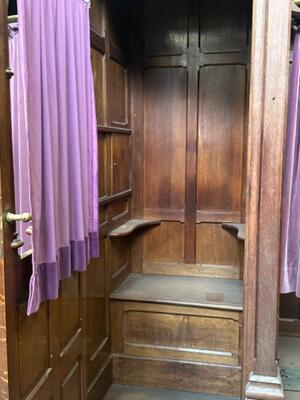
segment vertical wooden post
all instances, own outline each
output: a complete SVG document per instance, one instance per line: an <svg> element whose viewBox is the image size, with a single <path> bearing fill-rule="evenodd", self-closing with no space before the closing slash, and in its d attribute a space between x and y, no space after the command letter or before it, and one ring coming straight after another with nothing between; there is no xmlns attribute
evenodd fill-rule
<svg viewBox="0 0 300 400"><path fill-rule="evenodd" d="M253 0L253 23L250 95L248 166L245 259L246 268L245 285L245 302L244 381L246 398L250 400L280 399L284 398L277 362L277 336L279 289L280 243L281 195L284 142L286 125L288 81L288 68L290 37L290 0Z"/></svg>

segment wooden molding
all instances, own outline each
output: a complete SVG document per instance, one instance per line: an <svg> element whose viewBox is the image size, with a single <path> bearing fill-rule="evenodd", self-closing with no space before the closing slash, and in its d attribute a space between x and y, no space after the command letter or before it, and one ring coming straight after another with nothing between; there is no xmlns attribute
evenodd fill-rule
<svg viewBox="0 0 300 400"><path fill-rule="evenodd" d="M281 376L280 375L279 368L277 377L257 375L253 373L250 374L249 381L246 387L246 400L284 400L284 394Z"/></svg>

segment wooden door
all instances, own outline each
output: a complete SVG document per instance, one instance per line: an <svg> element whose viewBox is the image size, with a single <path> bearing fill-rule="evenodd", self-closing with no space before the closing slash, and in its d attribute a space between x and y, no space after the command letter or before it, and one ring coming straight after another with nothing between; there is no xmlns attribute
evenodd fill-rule
<svg viewBox="0 0 300 400"><path fill-rule="evenodd" d="M9 81L5 71L8 66L7 17L7 0L0 0L0 83L1 105L0 158L0 204L2 217L0 228L0 399L64 400L99 399L103 397L112 380L110 357L110 345L108 335L107 300L104 246L101 242L101 258L92 261L86 273L80 274L76 273L69 279L62 282L59 299L51 302L44 302L37 313L29 317L26 315L29 283L31 272L31 261L30 257L21 261L17 253L10 248L16 226L4 222L6 213L14 210L13 173L10 118ZM103 2L97 1L95 5L95 21L101 24L104 19Z"/></svg>

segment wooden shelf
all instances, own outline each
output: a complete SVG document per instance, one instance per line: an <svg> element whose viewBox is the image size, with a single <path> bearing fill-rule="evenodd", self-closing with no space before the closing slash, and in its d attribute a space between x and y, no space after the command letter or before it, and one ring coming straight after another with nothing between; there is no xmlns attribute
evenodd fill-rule
<svg viewBox="0 0 300 400"><path fill-rule="evenodd" d="M160 224L161 222L158 220L135 219L131 219L126 222L117 228L111 231L108 236L111 237L120 237L127 236L131 234L136 230L141 228L155 226Z"/></svg>
<svg viewBox="0 0 300 400"><path fill-rule="evenodd" d="M225 229L234 231L237 235L237 237L240 241L244 241L245 239L245 224L237 223L223 223L222 226Z"/></svg>
<svg viewBox="0 0 300 400"><path fill-rule="evenodd" d="M146 302L177 305L231 310L242 311L243 307L243 283L239 280L235 280L212 278L192 277L188 276L154 275L132 273L116 290L112 292L110 299L114 300Z"/></svg>

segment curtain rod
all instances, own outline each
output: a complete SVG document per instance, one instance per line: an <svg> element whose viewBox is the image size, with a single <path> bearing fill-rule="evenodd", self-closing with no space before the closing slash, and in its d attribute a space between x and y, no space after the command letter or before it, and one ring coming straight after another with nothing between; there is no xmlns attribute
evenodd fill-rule
<svg viewBox="0 0 300 400"><path fill-rule="evenodd" d="M11 15L6 19L8 19L8 23L11 23L18 22L18 15Z"/></svg>

